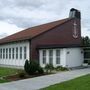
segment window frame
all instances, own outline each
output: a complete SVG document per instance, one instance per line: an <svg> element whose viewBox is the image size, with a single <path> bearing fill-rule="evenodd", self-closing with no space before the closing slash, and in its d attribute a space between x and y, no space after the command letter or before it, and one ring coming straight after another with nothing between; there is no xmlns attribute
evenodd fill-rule
<svg viewBox="0 0 90 90"><path fill-rule="evenodd" d="M46 64L46 50L42 50L42 63L45 64Z"/></svg>
<svg viewBox="0 0 90 90"><path fill-rule="evenodd" d="M6 59L8 59L8 48L6 48Z"/></svg>
<svg viewBox="0 0 90 90"><path fill-rule="evenodd" d="M16 58L15 57L15 48L12 48L12 59Z"/></svg>
<svg viewBox="0 0 90 90"><path fill-rule="evenodd" d="M5 59L5 48L3 48L3 59Z"/></svg>
<svg viewBox="0 0 90 90"><path fill-rule="evenodd" d="M51 48L49 51L49 64L53 64L53 50Z"/></svg>
<svg viewBox="0 0 90 90"><path fill-rule="evenodd" d="M20 47L20 59L22 59L22 47Z"/></svg>
<svg viewBox="0 0 90 90"><path fill-rule="evenodd" d="M28 47L24 46L24 59L28 58L27 57L27 48Z"/></svg>
<svg viewBox="0 0 90 90"><path fill-rule="evenodd" d="M9 48L9 59L11 59L11 48Z"/></svg>
<svg viewBox="0 0 90 90"><path fill-rule="evenodd" d="M60 49L56 49L56 64L60 64ZM59 50L59 54L57 53Z"/></svg>
<svg viewBox="0 0 90 90"><path fill-rule="evenodd" d="M18 59L18 47L16 47L16 59Z"/></svg>

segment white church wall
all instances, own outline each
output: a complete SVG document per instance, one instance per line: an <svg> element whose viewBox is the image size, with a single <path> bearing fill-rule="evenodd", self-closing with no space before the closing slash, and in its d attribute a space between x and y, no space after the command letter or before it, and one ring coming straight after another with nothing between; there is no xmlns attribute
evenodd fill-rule
<svg viewBox="0 0 90 90"><path fill-rule="evenodd" d="M27 41L24 41L20 42L16 42L8 44L0 45L0 51L2 48L2 53L4 48L5 50L5 57L4 55L5 58L3 58L3 52L2 54L2 58L0 58L0 64L9 65L22 66L24 66L25 61L27 58L29 61L29 42ZM22 47L22 57L20 60L20 47ZM24 49L25 51L24 47L26 47L26 59L24 57ZM16 48L18 48L18 57L16 60ZM9 48L11 48L11 59L9 57ZM14 60L12 57L13 57L12 54L12 50L14 47ZM8 49L8 58L6 58L6 53L6 49ZM1 54L1 53L0 52L0 54Z"/></svg>
<svg viewBox="0 0 90 90"><path fill-rule="evenodd" d="M63 49L59 48L58 50L60 50L60 63L58 64L56 64L56 50L58 49L52 49L53 51L53 65L54 67L58 66L69 67L74 67L81 66L83 62L83 60L84 60L82 51L84 51L80 48L61 48ZM49 50L51 49L43 49L39 50L39 60L40 66L45 67L45 65L49 63L49 56L50 58L49 54ZM46 63L43 63L43 50L46 50Z"/></svg>
<svg viewBox="0 0 90 90"><path fill-rule="evenodd" d="M62 48L64 49L61 49L61 53L60 57L61 55L61 61L60 59L61 63L60 65L64 67L66 66L66 48Z"/></svg>
<svg viewBox="0 0 90 90"><path fill-rule="evenodd" d="M67 48L66 55L66 66L70 67L74 67L81 66L83 63L84 57L83 53L83 49L79 48Z"/></svg>

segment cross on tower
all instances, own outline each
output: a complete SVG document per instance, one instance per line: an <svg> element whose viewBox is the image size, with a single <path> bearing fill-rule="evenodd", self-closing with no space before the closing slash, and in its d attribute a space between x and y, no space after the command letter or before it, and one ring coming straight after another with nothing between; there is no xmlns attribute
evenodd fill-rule
<svg viewBox="0 0 90 90"><path fill-rule="evenodd" d="M77 24L75 20L73 24L74 25L73 28L74 26L73 31L73 37L76 38L78 37L77 26Z"/></svg>

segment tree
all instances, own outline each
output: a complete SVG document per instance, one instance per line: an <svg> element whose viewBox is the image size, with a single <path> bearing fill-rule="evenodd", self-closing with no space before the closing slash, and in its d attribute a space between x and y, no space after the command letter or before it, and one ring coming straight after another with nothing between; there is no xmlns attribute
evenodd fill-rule
<svg viewBox="0 0 90 90"><path fill-rule="evenodd" d="M82 37L82 45L86 47L86 46L90 46L90 39L87 35L86 37Z"/></svg>

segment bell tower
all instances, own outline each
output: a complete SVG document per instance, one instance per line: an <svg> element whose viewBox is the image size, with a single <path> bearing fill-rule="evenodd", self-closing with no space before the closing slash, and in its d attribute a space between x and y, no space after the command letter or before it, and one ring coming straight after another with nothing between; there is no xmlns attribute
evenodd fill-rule
<svg viewBox="0 0 90 90"><path fill-rule="evenodd" d="M81 14L79 10L72 8L71 10L70 8L69 18L76 18L81 19Z"/></svg>
<svg viewBox="0 0 90 90"><path fill-rule="evenodd" d="M81 14L79 10L72 8L70 9L69 18L73 19L72 26L73 24L72 33L73 38L75 38L75 39L80 37L81 35Z"/></svg>

